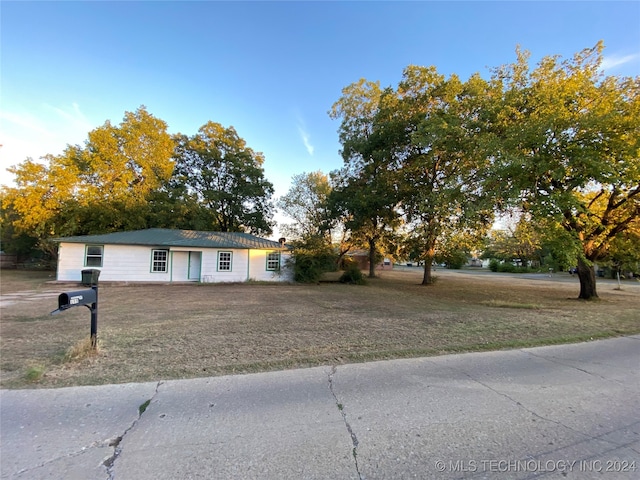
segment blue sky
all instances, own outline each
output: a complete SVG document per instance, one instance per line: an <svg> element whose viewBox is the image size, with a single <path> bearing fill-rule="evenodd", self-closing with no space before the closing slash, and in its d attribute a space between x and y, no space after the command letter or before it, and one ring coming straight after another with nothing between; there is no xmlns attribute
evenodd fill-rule
<svg viewBox="0 0 640 480"><path fill-rule="evenodd" d="M37 2L4 0L0 5L1 36L0 183L8 184L12 177L4 169L27 158L61 153L66 144L83 143L89 131L105 122L120 123L125 111L133 111L141 105L168 123L170 132L192 135L209 120L234 127L252 149L265 153L265 175L276 187L276 197L287 193L292 175L317 170L328 172L341 166L337 130L340 124L326 114L345 86L362 78L380 81L383 86L397 84L406 65L435 65L442 74L456 73L464 79L476 71L488 78L491 68L514 61L516 45L531 52L532 63L549 54L568 57L602 39L605 43L605 73L612 75L640 76L640 1L629 2L464 2L460 1L438 2L285 2L143 1Z"/></svg>

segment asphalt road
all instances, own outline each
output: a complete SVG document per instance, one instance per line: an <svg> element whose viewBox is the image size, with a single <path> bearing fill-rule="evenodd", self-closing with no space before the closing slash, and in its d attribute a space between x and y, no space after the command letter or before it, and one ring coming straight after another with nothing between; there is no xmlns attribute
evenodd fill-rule
<svg viewBox="0 0 640 480"><path fill-rule="evenodd" d="M0 391L0 458L2 479L365 479L640 479L640 335L580 344L325 367L258 374L150 383L40 390Z"/></svg>
<svg viewBox="0 0 640 480"><path fill-rule="evenodd" d="M445 268L437 267L433 274L440 276L452 276L459 275L500 277L512 279L513 278L551 282L571 283L576 285L576 297L579 291L579 279L577 275L572 275L567 272L535 273L511 273L493 272L487 268L467 268L450 270ZM598 292L607 290L612 288L616 288L620 285L622 289L636 290L640 290L640 279L636 278L626 279L622 279L620 283L616 279L596 277L596 287ZM422 267L408 267L400 265L394 267L394 271L402 271L422 275Z"/></svg>

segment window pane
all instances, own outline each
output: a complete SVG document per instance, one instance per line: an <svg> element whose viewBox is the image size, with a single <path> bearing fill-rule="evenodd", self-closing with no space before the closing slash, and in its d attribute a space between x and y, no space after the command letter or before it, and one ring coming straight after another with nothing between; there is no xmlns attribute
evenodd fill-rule
<svg viewBox="0 0 640 480"><path fill-rule="evenodd" d="M221 271L231 271L231 266L232 252L218 252L218 270Z"/></svg>
<svg viewBox="0 0 640 480"><path fill-rule="evenodd" d="M279 270L280 266L280 253L278 252L272 252L267 255L267 270Z"/></svg>
<svg viewBox="0 0 640 480"><path fill-rule="evenodd" d="M102 265L102 261L101 257L87 257L86 262L86 266L97 267L103 266Z"/></svg>
<svg viewBox="0 0 640 480"><path fill-rule="evenodd" d="M103 250L103 246L87 246L86 248L85 265L93 267L101 267L102 265Z"/></svg>
<svg viewBox="0 0 640 480"><path fill-rule="evenodd" d="M167 264L168 252L165 250L154 250L152 253L152 272L167 272Z"/></svg>

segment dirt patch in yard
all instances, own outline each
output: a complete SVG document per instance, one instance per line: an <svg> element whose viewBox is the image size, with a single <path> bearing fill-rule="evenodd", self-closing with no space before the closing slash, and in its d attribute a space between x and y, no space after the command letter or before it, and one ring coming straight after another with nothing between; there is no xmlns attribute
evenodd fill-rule
<svg viewBox="0 0 640 480"><path fill-rule="evenodd" d="M48 314L58 306L55 293L84 287L46 283L50 279L33 272L2 273L2 316L0 326L0 386L5 388L46 387L132 382L197 377L350 362L577 341L640 332L640 289L637 283L616 291L617 284L599 283L600 301L578 301L578 279L512 276L438 271L436 285L422 287L420 269L385 271L364 286L323 283L319 285L216 284L127 285L101 284L99 292L99 354L70 362L66 351L89 335L90 317L88 308L76 307L52 317ZM43 370L36 382L27 372Z"/></svg>

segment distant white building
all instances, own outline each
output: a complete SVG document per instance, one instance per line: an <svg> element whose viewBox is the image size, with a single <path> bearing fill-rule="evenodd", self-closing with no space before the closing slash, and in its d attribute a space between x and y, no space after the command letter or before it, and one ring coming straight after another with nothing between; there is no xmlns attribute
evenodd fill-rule
<svg viewBox="0 0 640 480"><path fill-rule="evenodd" d="M150 282L203 282L292 281L293 275L285 263L291 251L282 243L264 239L250 234L230 232L212 232L164 229L148 229L142 230L59 238L57 281L82 281L82 270L100 269L99 281Z"/></svg>

